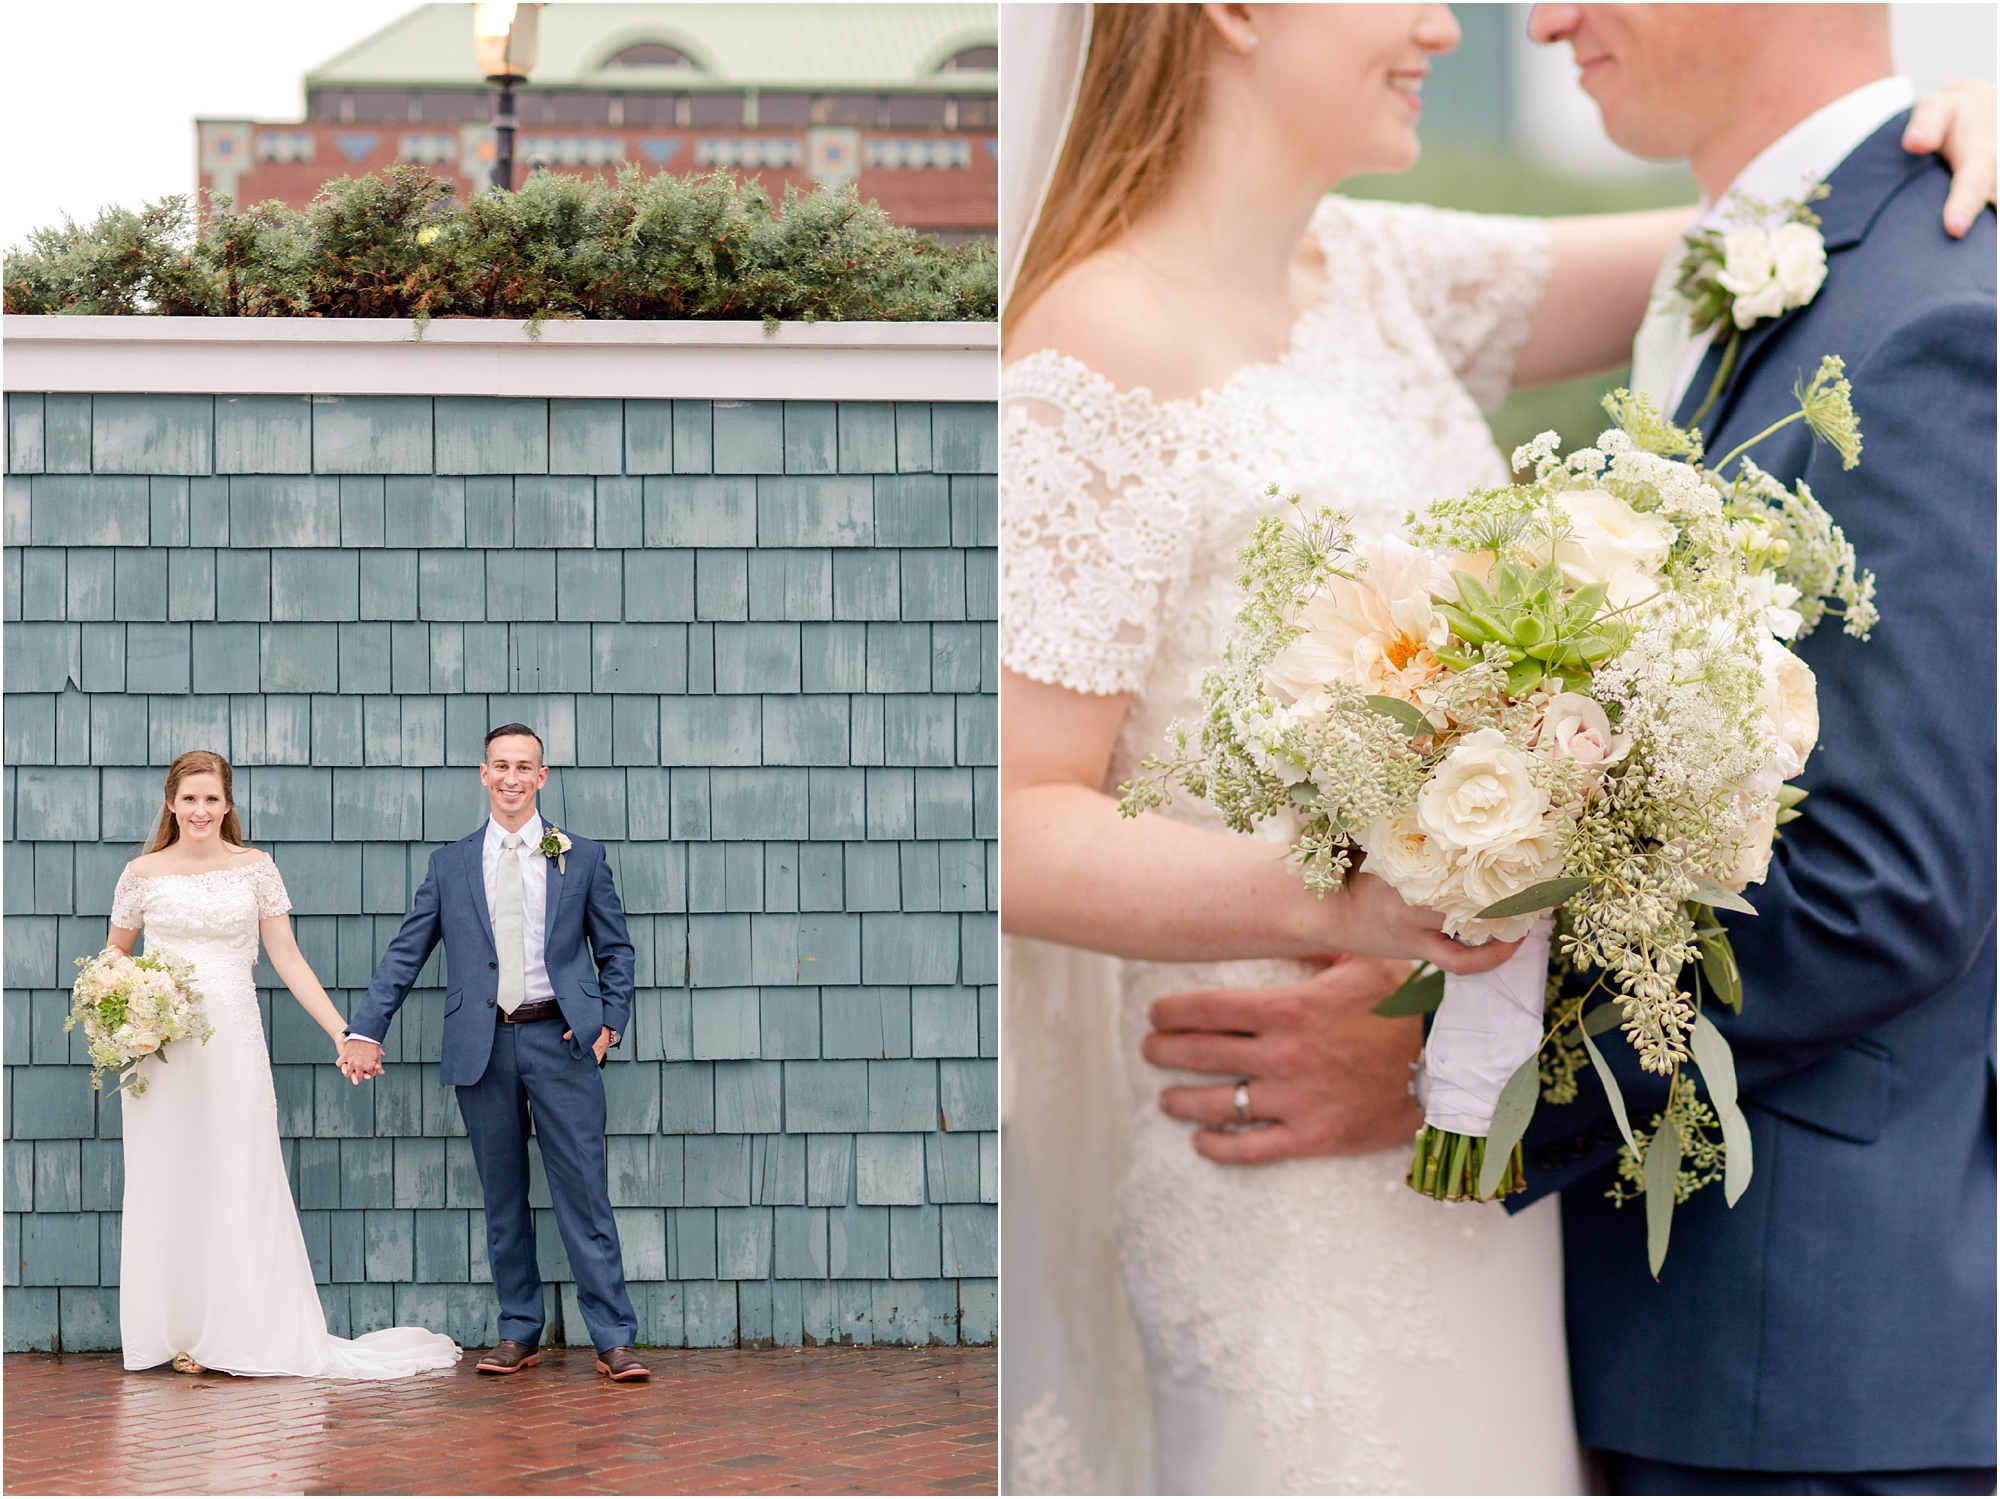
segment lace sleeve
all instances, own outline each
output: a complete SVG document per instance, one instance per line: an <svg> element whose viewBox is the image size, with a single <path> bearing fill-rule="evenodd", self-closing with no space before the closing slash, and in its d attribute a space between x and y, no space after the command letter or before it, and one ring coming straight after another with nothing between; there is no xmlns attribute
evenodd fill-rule
<svg viewBox="0 0 2000 1499"><path fill-rule="evenodd" d="M1002 665L1032 679L1095 695L1138 692L1159 647L1162 626L1191 571L1192 517L1169 483L1173 451L1155 405L1142 391L1122 395L1076 361L1038 352L1010 368L1004 379L1001 424Z"/></svg>
<svg viewBox="0 0 2000 1499"><path fill-rule="evenodd" d="M1530 316L1544 295L1552 265L1552 237L1548 222L1535 218L1462 212L1423 205L1339 200L1342 208L1375 230L1404 276L1414 308L1449 363L1483 411L1491 411L1505 399L1510 385L1515 353L1527 335Z"/></svg>
<svg viewBox="0 0 2000 1499"><path fill-rule="evenodd" d="M128 864L122 871L115 887L109 921L110 926L125 930L140 930L144 923L143 881Z"/></svg>
<svg viewBox="0 0 2000 1499"><path fill-rule="evenodd" d="M258 916L261 920L285 914L292 909L286 888L274 860L267 857L253 867L252 882L256 893Z"/></svg>

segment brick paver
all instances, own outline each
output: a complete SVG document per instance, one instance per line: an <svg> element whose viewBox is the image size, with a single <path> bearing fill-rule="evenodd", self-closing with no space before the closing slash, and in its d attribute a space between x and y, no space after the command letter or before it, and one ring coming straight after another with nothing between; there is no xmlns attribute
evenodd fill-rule
<svg viewBox="0 0 2000 1499"><path fill-rule="evenodd" d="M474 1374L474 1350L452 1371L383 1384L124 1372L116 1354L8 1355L4 1362L4 1487L7 1494L200 1493L575 1493L995 1493L998 1361L991 1347L646 1350L652 1382L614 1387L596 1375L589 1349L548 1348L538 1369L502 1380Z"/></svg>

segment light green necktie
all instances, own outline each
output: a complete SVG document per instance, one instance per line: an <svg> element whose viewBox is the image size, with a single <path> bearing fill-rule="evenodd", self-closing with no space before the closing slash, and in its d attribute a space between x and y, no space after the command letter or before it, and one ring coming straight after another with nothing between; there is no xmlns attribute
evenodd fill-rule
<svg viewBox="0 0 2000 1499"><path fill-rule="evenodd" d="M1670 401L1688 352L1695 340L1688 327L1693 305L1675 289L1686 244L1678 239L1657 273L1645 316L1634 340L1630 388L1636 394L1652 395L1662 415L1672 418L1674 408Z"/></svg>
<svg viewBox="0 0 2000 1499"><path fill-rule="evenodd" d="M518 832L502 836L503 853L497 876L495 938L498 955L498 1006L509 1015L525 1000L525 961L522 868L517 851L524 843Z"/></svg>

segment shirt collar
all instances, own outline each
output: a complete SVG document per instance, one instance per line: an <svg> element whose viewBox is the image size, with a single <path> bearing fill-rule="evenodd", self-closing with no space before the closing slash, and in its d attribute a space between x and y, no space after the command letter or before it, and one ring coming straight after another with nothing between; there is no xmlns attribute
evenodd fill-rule
<svg viewBox="0 0 2000 1499"><path fill-rule="evenodd" d="M1915 104L1916 92L1910 78L1894 75L1867 84L1813 113L1770 145L1747 165L1715 204L1704 203L1699 223L1704 227L1736 227L1763 222L1763 216L1745 216L1741 199L1748 198L1770 207L1799 199L1810 186L1827 178L1850 153L1892 117Z"/></svg>
<svg viewBox="0 0 2000 1499"><path fill-rule="evenodd" d="M531 848L539 844L543 835L543 826L538 811L518 831L524 842L524 846ZM486 841L491 846L499 848L506 834L499 824L489 816L487 826Z"/></svg>

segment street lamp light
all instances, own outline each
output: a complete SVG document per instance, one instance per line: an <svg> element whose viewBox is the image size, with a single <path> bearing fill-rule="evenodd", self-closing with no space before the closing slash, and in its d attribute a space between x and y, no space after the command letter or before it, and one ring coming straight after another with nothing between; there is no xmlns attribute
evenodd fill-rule
<svg viewBox="0 0 2000 1499"><path fill-rule="evenodd" d="M501 90L494 120L496 131L496 157L492 181L494 187L511 190L513 183L513 146L516 123L513 86L524 81L536 61L540 4L530 3L475 3L473 20L475 55L480 72Z"/></svg>

